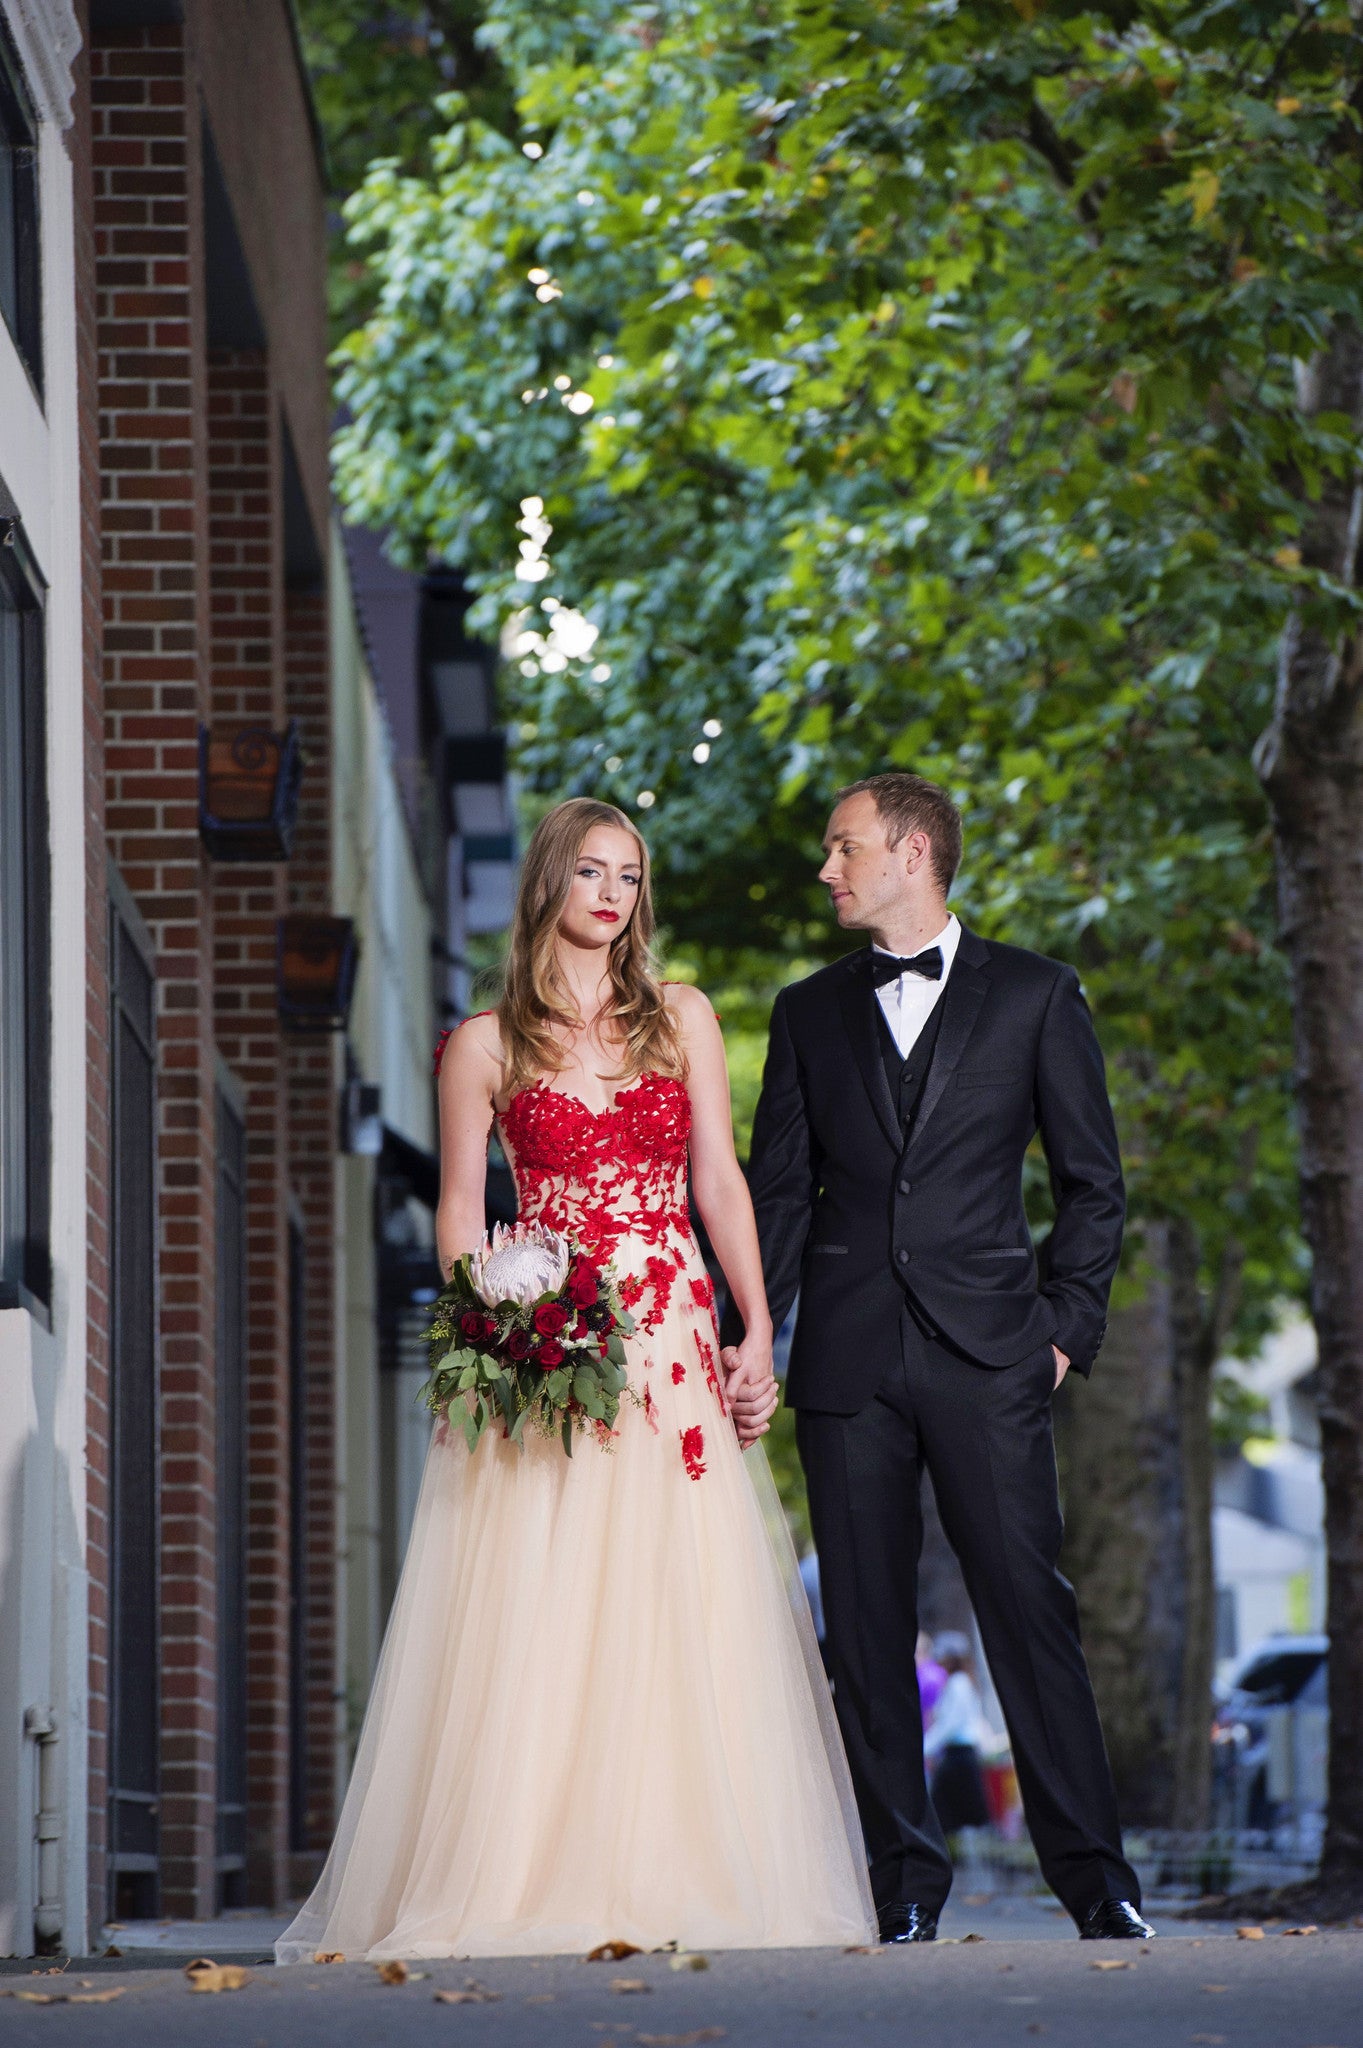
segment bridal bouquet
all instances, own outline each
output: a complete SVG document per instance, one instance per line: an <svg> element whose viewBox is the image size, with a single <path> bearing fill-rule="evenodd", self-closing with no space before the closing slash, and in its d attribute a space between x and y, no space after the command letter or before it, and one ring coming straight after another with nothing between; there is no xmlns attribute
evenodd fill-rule
<svg viewBox="0 0 1363 2048"><path fill-rule="evenodd" d="M509 1229L499 1225L476 1252L459 1258L433 1309L428 1335L432 1372L421 1393L429 1409L462 1427L471 1452L488 1425L499 1420L512 1440L520 1442L527 1419L545 1435L560 1434L565 1452L571 1456L574 1430L593 1424L604 1434L613 1428L626 1382L624 1338L634 1330L609 1271L602 1272L570 1238L540 1225L518 1224Z"/></svg>

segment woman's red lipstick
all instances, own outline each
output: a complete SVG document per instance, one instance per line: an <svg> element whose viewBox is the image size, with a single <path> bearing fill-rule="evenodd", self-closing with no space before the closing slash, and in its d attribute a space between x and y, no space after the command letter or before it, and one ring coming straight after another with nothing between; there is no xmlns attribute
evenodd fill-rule
<svg viewBox="0 0 1363 2048"><path fill-rule="evenodd" d="M619 914L608 910L603 910L592 914L601 921L615 922L619 921Z"/></svg>

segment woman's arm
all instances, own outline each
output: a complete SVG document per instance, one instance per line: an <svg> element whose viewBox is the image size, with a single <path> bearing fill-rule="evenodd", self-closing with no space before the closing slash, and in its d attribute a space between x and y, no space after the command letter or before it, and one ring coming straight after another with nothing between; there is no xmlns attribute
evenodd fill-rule
<svg viewBox="0 0 1363 2048"><path fill-rule="evenodd" d="M494 1113L494 1097L502 1076L495 1017L477 1017L468 1020L445 1041L438 1086L441 1176L436 1218L436 1247L442 1274L447 1280L456 1258L479 1247L485 1232L485 1199L488 1140Z"/></svg>
<svg viewBox="0 0 1363 2048"><path fill-rule="evenodd" d="M756 1227L749 1192L734 1147L730 1091L724 1047L716 1016L707 998L698 990L678 983L669 992L688 1061L688 1090L691 1101L691 1188L696 1207L720 1261L732 1299L742 1317L745 1335L730 1382L731 1391L746 1382L754 1392L765 1387L767 1395L760 1412L739 1432L747 1443L764 1433L779 1396L772 1373L772 1325L767 1306Z"/></svg>

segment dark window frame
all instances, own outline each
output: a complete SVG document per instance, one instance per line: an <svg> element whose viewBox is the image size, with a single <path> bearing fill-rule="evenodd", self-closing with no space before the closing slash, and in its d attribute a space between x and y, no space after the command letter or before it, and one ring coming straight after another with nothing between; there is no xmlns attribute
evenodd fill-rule
<svg viewBox="0 0 1363 2048"><path fill-rule="evenodd" d="M12 40L0 20L0 149L10 157L10 191L7 204L0 183L0 255L7 241L13 288L5 291L0 270L0 312L41 404L43 399L43 341L39 175L39 125Z"/></svg>
<svg viewBox="0 0 1363 2048"><path fill-rule="evenodd" d="M0 987L0 1032L6 1037L5 1066L14 1059L23 1074L23 1161L0 1209L17 1213L18 1225L11 1240L0 1239L0 1308L24 1307L46 1324L50 1320L51 1092L50 858L45 697L45 610L42 578L25 547L19 521L0 518L0 583L8 610L18 619L18 674L0 674L0 690L17 692L18 760L0 760L0 806L12 802L20 819L16 875L0 874L5 903L22 905L19 957L22 984L16 998ZM5 839L0 835L0 868L5 860ZM0 1173L6 1172L5 1155L0 1151Z"/></svg>

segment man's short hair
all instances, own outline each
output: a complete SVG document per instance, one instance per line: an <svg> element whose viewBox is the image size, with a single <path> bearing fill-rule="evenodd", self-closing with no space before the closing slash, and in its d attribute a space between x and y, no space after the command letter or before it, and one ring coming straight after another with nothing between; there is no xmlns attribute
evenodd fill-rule
<svg viewBox="0 0 1363 2048"><path fill-rule="evenodd" d="M863 791L871 795L886 830L887 843L893 850L908 834L921 830L930 840L933 873L944 894L949 892L961 862L963 841L961 813L945 789L911 771L882 771L850 784L836 792L837 805Z"/></svg>

